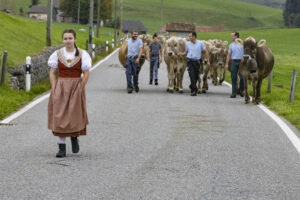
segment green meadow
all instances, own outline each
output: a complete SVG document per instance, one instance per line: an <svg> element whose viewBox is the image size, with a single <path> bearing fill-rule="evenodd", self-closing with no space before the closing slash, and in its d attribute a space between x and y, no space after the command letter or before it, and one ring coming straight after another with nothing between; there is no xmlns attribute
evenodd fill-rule
<svg viewBox="0 0 300 200"><path fill-rule="evenodd" d="M46 22L31 19L23 17L8 15L0 12L0 25L1 29L0 34L0 54L5 50L9 52L7 65L10 67L16 67L20 63L25 61L26 56L33 56L38 53L42 51L45 46L46 42ZM64 29L70 28L74 29L77 33L77 39L76 43L79 48L85 49L86 40L88 39L89 30L87 25L82 25L62 23L53 23L52 30L52 45L58 45L62 44L62 33ZM93 42L98 43L103 42L107 40L111 41L112 37L107 34L111 33L113 35L114 31L110 28L100 28L100 35L99 39L95 37Z"/></svg>
<svg viewBox="0 0 300 200"><path fill-rule="evenodd" d="M8 15L0 12L0 25L1 29L0 34L0 57L5 49L8 51L7 67L10 68L15 67L19 64L25 61L26 56L33 56L41 52L45 48L46 34L46 23L28 18ZM19 91L11 89L7 85L9 81L9 75L7 72L6 79L6 85L4 88L0 87L0 119L2 119L9 114L17 110L21 107L34 99L38 95L49 90L50 88L49 80L41 81L39 84L33 85L32 90L29 92ZM88 37L88 26L83 25L59 23L54 23L52 29L52 45L58 45L62 44L61 34L64 29L73 28L77 33L77 46L80 48L85 49L85 44ZM100 39L95 38L94 43L102 43L107 40L111 41L112 37L107 34L109 33L113 33L113 29L107 28L100 28ZM97 56L94 61L95 62L103 58L103 56ZM78 29L83 29L86 31L81 31Z"/></svg>
<svg viewBox="0 0 300 200"><path fill-rule="evenodd" d="M195 0L164 0L163 3L164 7L163 12L163 24L170 22L177 22L194 23L198 25L212 26L224 24L227 30L244 29L271 28L276 28L283 27L283 23L282 10L245 2L236 0ZM160 29L160 0L124 0L124 19L138 20L142 21L148 29L149 33L152 33Z"/></svg>
<svg viewBox="0 0 300 200"><path fill-rule="evenodd" d="M255 37L257 41L264 38L267 42L267 46L269 46L275 57L275 65L273 71L272 90L271 94L267 92L267 87L268 81L266 78L263 82L262 91L262 101L272 110L281 116L282 116L288 120L300 130L300 47L299 43L300 39L300 29L268 29L264 30L252 30L240 31L242 40L249 36ZM217 38L231 42L230 32L220 33L199 33L198 38L204 40ZM298 71L295 99L294 103L290 103L289 99L293 68ZM230 73L227 73L227 81L230 82ZM252 88L249 89L252 93Z"/></svg>

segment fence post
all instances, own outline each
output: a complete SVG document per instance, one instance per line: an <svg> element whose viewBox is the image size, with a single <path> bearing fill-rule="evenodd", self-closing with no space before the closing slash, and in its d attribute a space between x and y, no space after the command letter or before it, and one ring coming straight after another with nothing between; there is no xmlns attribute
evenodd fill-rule
<svg viewBox="0 0 300 200"><path fill-rule="evenodd" d="M107 39L106 44L106 52L108 52L108 48L109 44Z"/></svg>
<svg viewBox="0 0 300 200"><path fill-rule="evenodd" d="M272 81L273 74L273 70L272 70L268 77L268 91L266 92L271 93Z"/></svg>
<svg viewBox="0 0 300 200"><path fill-rule="evenodd" d="M291 87L290 98L290 102L294 102L295 89L296 85L297 74L297 70L294 69L293 72L292 80Z"/></svg>
<svg viewBox="0 0 300 200"><path fill-rule="evenodd" d="M88 52L88 48L89 42L90 41L86 40L86 49Z"/></svg>
<svg viewBox="0 0 300 200"><path fill-rule="evenodd" d="M28 56L26 58L26 91L30 91L31 87L31 58L32 57Z"/></svg>
<svg viewBox="0 0 300 200"><path fill-rule="evenodd" d="M114 39L112 39L112 48L114 48Z"/></svg>
<svg viewBox="0 0 300 200"><path fill-rule="evenodd" d="M1 74L1 85L3 88L5 81L5 79L6 65L8 53L7 51L4 51L2 56L1 63L2 70L0 71L2 71Z"/></svg>

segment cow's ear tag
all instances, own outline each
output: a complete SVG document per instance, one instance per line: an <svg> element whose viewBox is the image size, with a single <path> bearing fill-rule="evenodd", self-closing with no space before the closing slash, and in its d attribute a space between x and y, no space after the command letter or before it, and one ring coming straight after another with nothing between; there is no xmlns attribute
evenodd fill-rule
<svg viewBox="0 0 300 200"><path fill-rule="evenodd" d="M266 44L266 40L260 40L257 45L259 47L261 47L265 45Z"/></svg>

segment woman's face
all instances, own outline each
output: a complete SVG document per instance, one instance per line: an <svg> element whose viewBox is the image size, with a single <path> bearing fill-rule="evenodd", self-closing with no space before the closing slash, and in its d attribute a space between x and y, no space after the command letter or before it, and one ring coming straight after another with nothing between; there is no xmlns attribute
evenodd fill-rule
<svg viewBox="0 0 300 200"><path fill-rule="evenodd" d="M70 48L74 47L75 39L73 34L71 33L65 33L63 36L63 42L65 46L65 47Z"/></svg>

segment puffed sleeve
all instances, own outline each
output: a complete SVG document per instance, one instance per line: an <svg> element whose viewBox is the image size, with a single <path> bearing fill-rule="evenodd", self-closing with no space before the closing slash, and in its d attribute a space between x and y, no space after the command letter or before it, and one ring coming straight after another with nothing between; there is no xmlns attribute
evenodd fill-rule
<svg viewBox="0 0 300 200"><path fill-rule="evenodd" d="M48 66L52 68L58 68L58 58L57 51L56 51L49 57L48 62Z"/></svg>
<svg viewBox="0 0 300 200"><path fill-rule="evenodd" d="M81 70L83 71L90 70L92 67L92 61L90 56L86 51L82 50L82 63Z"/></svg>

